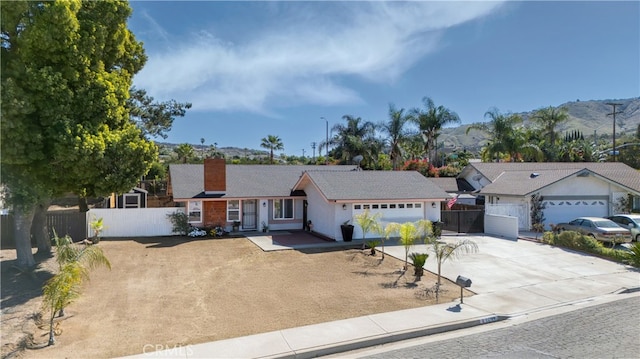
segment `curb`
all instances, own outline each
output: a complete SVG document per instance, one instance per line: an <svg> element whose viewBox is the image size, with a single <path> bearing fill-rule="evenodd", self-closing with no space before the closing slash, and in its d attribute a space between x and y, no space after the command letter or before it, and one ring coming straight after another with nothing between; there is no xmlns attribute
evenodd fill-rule
<svg viewBox="0 0 640 359"><path fill-rule="evenodd" d="M270 356L267 358L302 359L306 359L341 353L349 351L411 339L458 330L465 329L485 324L493 323L509 319L508 316L491 315L476 319L430 327L426 327L393 333L389 333L372 337L364 337L360 339L319 347L307 348L280 356Z"/></svg>

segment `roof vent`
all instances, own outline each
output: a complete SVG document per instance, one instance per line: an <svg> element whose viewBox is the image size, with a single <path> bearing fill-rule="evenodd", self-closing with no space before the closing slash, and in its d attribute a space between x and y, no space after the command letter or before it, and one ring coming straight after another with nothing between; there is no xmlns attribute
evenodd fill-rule
<svg viewBox="0 0 640 359"><path fill-rule="evenodd" d="M577 177L588 177L589 175L589 171L582 171L577 174Z"/></svg>
<svg viewBox="0 0 640 359"><path fill-rule="evenodd" d="M534 172L530 174L530 178L536 178L541 174Z"/></svg>

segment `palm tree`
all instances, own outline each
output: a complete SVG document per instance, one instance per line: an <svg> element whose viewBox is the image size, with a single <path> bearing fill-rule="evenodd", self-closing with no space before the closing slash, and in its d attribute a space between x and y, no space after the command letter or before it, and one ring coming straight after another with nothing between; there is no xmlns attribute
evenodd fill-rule
<svg viewBox="0 0 640 359"><path fill-rule="evenodd" d="M400 238L400 242L405 248L405 265L403 269L406 270L408 269L408 257L411 246L415 244L418 240L422 239L426 243L429 239L432 232L432 225L430 221L426 220L421 220L417 222L406 222L400 225L398 231Z"/></svg>
<svg viewBox="0 0 640 359"><path fill-rule="evenodd" d="M542 128L543 134L548 137L549 141L548 146L545 147L549 156L548 161L557 161L557 153L556 134L555 129L559 124L568 120L569 116L566 108L562 107L558 108L551 107L539 109L532 115L531 120L535 123L539 124Z"/></svg>
<svg viewBox="0 0 640 359"><path fill-rule="evenodd" d="M52 346L55 342L54 336L53 321L55 317L55 313L58 312L60 317L64 316L64 308L80 295L80 286L85 278L87 280L89 270L101 265L111 268L111 264L100 247L96 245L83 245L75 244L69 236L60 238L54 231L54 239L56 246L56 260L59 266L59 272L46 283L43 289L43 304L50 312L49 322L50 326L49 340L48 344Z"/></svg>
<svg viewBox="0 0 640 359"><path fill-rule="evenodd" d="M389 118L388 122L382 123L379 128L384 132L388 134L388 141L390 149L389 153L393 166L393 170L398 170L400 161L402 160L403 154L403 146L409 136L409 132L404 127L410 117L404 113L404 109L397 110L393 104L389 104Z"/></svg>
<svg viewBox="0 0 640 359"><path fill-rule="evenodd" d="M485 113L485 119L489 118L489 122L476 123L469 126L466 130L466 135L472 130L477 130L485 132L492 135L490 142L483 150L485 158L491 160L507 156L511 161L515 161L520 154L523 143L520 136L517 136L516 126L522 123L522 119L519 115L513 114L501 114L498 109L493 108Z"/></svg>
<svg viewBox="0 0 640 359"><path fill-rule="evenodd" d="M182 163L187 163L194 155L194 151L193 146L187 143L183 143L174 148L173 150L177 155L179 161L182 161Z"/></svg>
<svg viewBox="0 0 640 359"><path fill-rule="evenodd" d="M441 105L436 107L432 99L424 96L423 101L425 109L415 108L410 111L411 119L418 127L424 142L424 151L431 164L436 158L436 150L435 142L441 129L447 124L460 123L461 121L459 117L456 113Z"/></svg>
<svg viewBox="0 0 640 359"><path fill-rule="evenodd" d="M344 163L351 162L356 155L362 155L365 163L370 163L377 153L373 153L380 147L376 141L374 136L375 132L375 126L372 122L364 121L359 117L354 117L350 115L344 115L343 118L347 123L346 125L341 124L337 124L332 127L332 130L335 134L330 143L336 147L333 149L334 158L338 158Z"/></svg>
<svg viewBox="0 0 640 359"><path fill-rule="evenodd" d="M376 222L372 230L379 234L381 239L382 245L382 260L384 260L385 253L384 252L384 248L385 240L388 240L391 236L395 236L399 233L401 225L398 223L393 222L389 223L384 227L378 222Z"/></svg>
<svg viewBox="0 0 640 359"><path fill-rule="evenodd" d="M273 164L274 155L273 154L274 150L284 150L284 146L281 139L277 136L273 135L269 135L266 137L261 139L262 143L260 145L262 148L269 149L270 153L270 163Z"/></svg>
<svg viewBox="0 0 640 359"><path fill-rule="evenodd" d="M432 249L435 255L437 266L436 302L439 298L439 291L441 284L441 268L443 263L450 259L456 259L462 254L471 253L475 253L478 251L478 247L476 243L470 240L462 240L455 243L446 243L438 240L438 238L435 238Z"/></svg>
<svg viewBox="0 0 640 359"><path fill-rule="evenodd" d="M362 231L363 246L362 249L365 249L365 238L367 233L374 230L377 224L378 218L383 214L379 213L371 214L367 208L364 212L354 216L355 222L361 227Z"/></svg>

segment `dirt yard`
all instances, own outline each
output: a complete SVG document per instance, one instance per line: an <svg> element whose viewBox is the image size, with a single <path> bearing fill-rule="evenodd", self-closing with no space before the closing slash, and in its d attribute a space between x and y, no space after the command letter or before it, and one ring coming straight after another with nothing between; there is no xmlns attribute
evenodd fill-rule
<svg viewBox="0 0 640 359"><path fill-rule="evenodd" d="M382 262L379 252L376 257L358 249L318 250L293 250L265 252L245 238L200 240L176 237L123 240L104 240L99 243L112 263L112 270L100 268L91 272L91 280L84 285L81 297L67 308L65 316L57 319L61 332L55 346L45 347L48 337L48 327L37 325L41 302L40 287L56 267L55 259L48 259L32 278L11 268L16 250L2 250L2 356L30 358L101 358L139 354L151 345L171 348L177 345L187 345L366 315L434 304L436 298L425 293L436 281L435 276L427 271L421 281L414 283L413 270L402 273L403 262L388 256ZM447 281L439 302L446 303L459 296L459 287Z"/></svg>

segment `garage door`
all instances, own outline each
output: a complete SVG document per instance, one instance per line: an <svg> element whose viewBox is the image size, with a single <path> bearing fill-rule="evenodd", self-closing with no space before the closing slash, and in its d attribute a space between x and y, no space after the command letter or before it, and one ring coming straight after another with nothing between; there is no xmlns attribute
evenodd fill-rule
<svg viewBox="0 0 640 359"><path fill-rule="evenodd" d="M416 221L424 218L424 214L423 203L419 202L396 202L394 203L357 203L353 205L353 215L355 216L368 211L373 215L379 214L378 222L383 226L391 222L403 223ZM356 226L354 238L359 238L362 234L358 226ZM376 238L380 236L375 233L368 233L366 238Z"/></svg>
<svg viewBox="0 0 640 359"><path fill-rule="evenodd" d="M577 217L587 216L598 217L604 217L608 215L608 197L583 199L574 197L568 197L566 198L561 198L547 199L542 202L545 206L544 215L546 224L557 224L563 222L567 222Z"/></svg>

